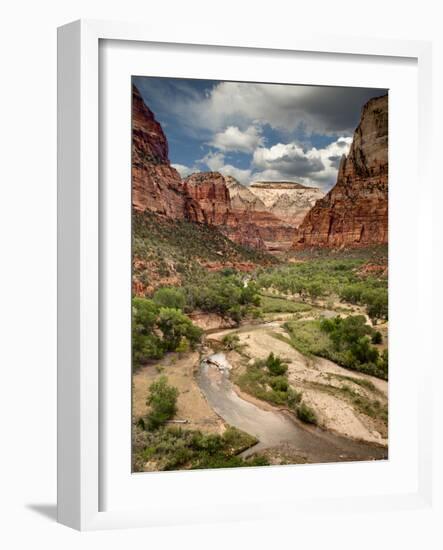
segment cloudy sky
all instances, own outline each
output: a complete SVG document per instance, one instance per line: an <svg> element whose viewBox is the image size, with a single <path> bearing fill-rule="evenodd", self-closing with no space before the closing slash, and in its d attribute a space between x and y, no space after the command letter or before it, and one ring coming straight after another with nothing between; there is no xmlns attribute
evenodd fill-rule
<svg viewBox="0 0 443 550"><path fill-rule="evenodd" d="M132 77L147 105L161 124L169 142L169 155L171 162L184 177L193 172L210 170L233 176L245 185L253 181L294 181L328 190L334 185L340 157L348 152L354 130L358 124L362 107L368 99L384 94L387 90L358 88L322 87L291 85L246 83L149 77Z"/></svg>

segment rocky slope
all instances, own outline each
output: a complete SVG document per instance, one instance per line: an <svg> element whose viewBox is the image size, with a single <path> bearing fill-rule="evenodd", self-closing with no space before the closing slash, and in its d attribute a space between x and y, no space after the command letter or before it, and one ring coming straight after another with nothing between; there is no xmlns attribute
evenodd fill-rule
<svg viewBox="0 0 443 550"><path fill-rule="evenodd" d="M202 172L193 174L184 180L184 186L187 192L198 204L203 214L204 223L215 225L227 236L233 241L246 246L269 250L282 250L290 247L294 232L294 226L278 218L246 187L230 176L223 177L219 172Z"/></svg>
<svg viewBox="0 0 443 550"><path fill-rule="evenodd" d="M234 178L230 176L225 176L225 180L230 196L232 208L242 212L248 210L263 211L267 211L269 210L260 198L251 192L250 188L241 184Z"/></svg>
<svg viewBox="0 0 443 550"><path fill-rule="evenodd" d="M310 208L314 205L316 201L324 196L324 192L317 188L305 186L299 183L293 182L254 182L249 187L251 194L261 201L265 208L274 215L295 227L299 225Z"/></svg>
<svg viewBox="0 0 443 550"><path fill-rule="evenodd" d="M187 219L199 222L202 218L202 214L197 204L184 191L180 175L170 164L168 156L168 143L161 126L156 120L153 114L143 100L137 88L133 85L132 90L132 200L133 208L138 211L149 211L158 213L174 219Z"/></svg>
<svg viewBox="0 0 443 550"><path fill-rule="evenodd" d="M202 214L202 222L208 224L218 226L224 226L228 224L228 221L232 214L231 202L229 192L224 178L219 172L198 172L190 175L184 181L184 188L187 194L198 204Z"/></svg>
<svg viewBox="0 0 443 550"><path fill-rule="evenodd" d="M363 108L360 123L354 134L350 151L347 157L343 156L340 165L336 184L326 196L318 201L308 213L297 230L293 247L331 247L364 246L374 244L385 244L388 240L388 96L384 95L370 100Z"/></svg>

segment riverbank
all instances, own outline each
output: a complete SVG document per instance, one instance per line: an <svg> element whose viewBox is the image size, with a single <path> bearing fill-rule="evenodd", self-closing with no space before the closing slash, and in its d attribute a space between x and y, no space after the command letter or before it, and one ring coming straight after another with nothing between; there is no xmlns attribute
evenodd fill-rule
<svg viewBox="0 0 443 550"><path fill-rule="evenodd" d="M283 358L288 365L288 379L292 387L297 391L302 392L304 401L315 410L321 427L339 435L356 440L388 446L388 429L386 419L374 413L370 406L387 408L388 394L388 382L375 377L343 368L329 360L317 357L306 357L284 340L288 337L282 326L287 319L272 321L257 325L247 325L234 329L211 332L210 339L221 344L225 336L234 334L239 338L238 343L243 353L228 352L228 360L232 363L234 380L247 370L247 364L259 359L265 359L271 352Z"/></svg>
<svg viewBox="0 0 443 550"><path fill-rule="evenodd" d="M237 389L230 379L229 361L226 361L227 368L219 368L209 355L209 361L202 362L197 381L210 405L227 423L256 437L260 441L240 455L245 458L265 452L271 463L311 463L360 460L374 460L387 458L387 451L384 447L354 440L340 436L316 427L310 427L297 420L294 416L269 404L245 395Z"/></svg>

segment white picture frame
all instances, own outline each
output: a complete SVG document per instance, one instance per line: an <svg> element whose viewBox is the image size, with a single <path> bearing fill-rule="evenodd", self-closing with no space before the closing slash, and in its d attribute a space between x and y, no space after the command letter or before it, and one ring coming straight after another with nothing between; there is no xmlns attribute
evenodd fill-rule
<svg viewBox="0 0 443 550"><path fill-rule="evenodd" d="M107 227L99 222L103 206L100 186L99 163L101 146L100 135L100 41L123 41L129 46L142 43L177 47L191 44L185 29L171 36L144 25L96 21L78 21L61 27L58 33L58 186L58 519L60 523L82 530L162 525L240 519L259 519L264 513L267 495L260 500L242 501L228 511L222 507L203 505L198 509L180 502L168 510L168 503L154 507L131 506L123 497L120 505L113 504L112 509L103 509L102 485L107 479L103 459L107 447L103 440L104 396L101 380L100 336L102 328L101 303L106 293L100 285L103 266L101 232ZM420 188L431 194L428 156L431 119L430 109L431 45L425 42L377 40L338 37L318 37L297 33L297 37L261 38L254 43L240 38L207 40L203 32L201 36L192 35L192 43L210 59L215 47L228 49L230 57L260 52L265 56L267 51L284 60L292 51L312 54L389 59L392 66L408 59L416 64L418 88L417 115L418 146L413 145L411 156L416 157ZM417 428L416 447L417 455L408 467L416 473L407 484L399 479L397 487L382 494L375 492L353 493L352 480L361 473L349 469L349 485L345 493L334 495L333 487L327 496L314 490L311 499L304 495L300 499L278 490L268 499L285 501L287 510L302 509L306 512L333 505L336 510L345 511L359 507L366 510L430 507L432 494L431 409L431 361L429 356L411 388L417 401L415 424ZM413 283L417 283L417 303L420 313L424 313L432 289L424 283L432 251L426 244L426 233L432 221L419 209L417 242L411 244L412 254L420 266ZM178 487L185 491L191 475L194 488L206 484L214 472L176 473L145 475L143 485ZM243 470L217 473L217 480L222 483L229 478L235 484L246 478L252 483L265 474L270 484L276 478L283 484L293 470L277 467L246 474ZM325 479L331 471L320 465L311 465L303 475ZM352 465L338 464L331 466L337 476Z"/></svg>

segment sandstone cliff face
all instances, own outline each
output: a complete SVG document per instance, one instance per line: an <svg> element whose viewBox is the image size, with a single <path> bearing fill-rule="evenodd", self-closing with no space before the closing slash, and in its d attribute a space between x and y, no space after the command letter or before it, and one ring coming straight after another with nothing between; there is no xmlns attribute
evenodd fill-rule
<svg viewBox="0 0 443 550"><path fill-rule="evenodd" d="M284 250L290 247L293 236L293 225L283 220L272 212L258 196L251 192L250 188L241 184L231 176L225 176L225 180L230 194L232 211L239 221L241 219L240 230L244 231L247 226L251 235L255 227L255 230L263 241L266 249L271 250ZM237 242L239 242L240 235L237 236Z"/></svg>
<svg viewBox="0 0 443 550"><path fill-rule="evenodd" d="M224 234L235 242L242 245L260 249L266 249L265 244L260 234L259 228L247 217L243 215L243 210L239 211L235 210L231 203L231 198L225 178L219 172L202 172L192 174L184 180L184 188L189 195L198 205L202 213L202 222L207 224L216 226Z"/></svg>
<svg viewBox="0 0 443 550"><path fill-rule="evenodd" d="M161 214L171 218L197 221L201 216L198 205L186 194L179 174L170 164L168 156L168 143L161 126L155 119L153 114L144 102L137 88L133 86L132 91L132 203L135 210L142 211L147 210Z"/></svg>
<svg viewBox="0 0 443 550"><path fill-rule="evenodd" d="M386 244L388 240L388 95L370 100L363 108L360 123L354 134L353 141L349 154L341 160L336 184L326 196L318 201L308 213L296 232L293 248L318 246L323 247L364 246L374 244Z"/></svg>
<svg viewBox="0 0 443 550"><path fill-rule="evenodd" d="M301 184L293 182L254 182L249 187L252 194L261 200L267 210L279 218L295 227L299 225L306 214L315 203L316 201L324 196L324 192L317 188L305 186Z"/></svg>
<svg viewBox="0 0 443 550"><path fill-rule="evenodd" d="M231 201L231 205L233 209L242 212L247 210L262 211L267 211L268 209L260 198L253 193L251 191L247 186L241 184L234 178L230 176L225 176L225 180L229 193Z"/></svg>
<svg viewBox="0 0 443 550"><path fill-rule="evenodd" d="M198 221L211 225L222 226L228 224L228 219L231 214L231 203L229 194L224 177L219 172L200 172L189 175L184 181L184 188L187 194L198 204L202 214Z"/></svg>

